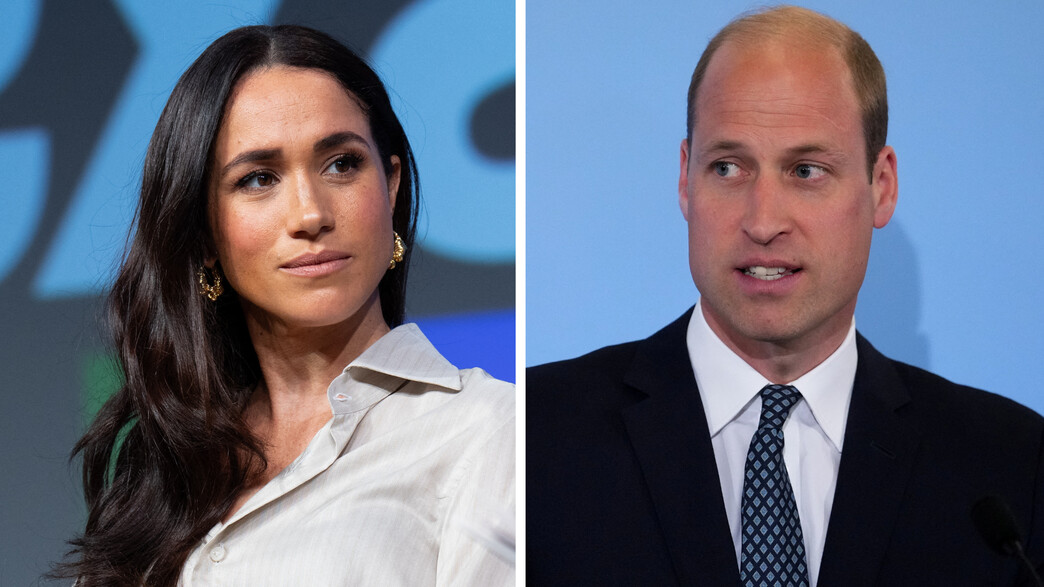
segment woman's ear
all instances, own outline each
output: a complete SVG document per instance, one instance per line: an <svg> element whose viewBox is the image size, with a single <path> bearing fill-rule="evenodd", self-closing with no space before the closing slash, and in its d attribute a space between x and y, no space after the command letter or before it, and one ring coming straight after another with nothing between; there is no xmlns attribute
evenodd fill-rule
<svg viewBox="0 0 1044 587"><path fill-rule="evenodd" d="M390 207L393 212L395 208L397 195L401 177L401 163L400 158L396 155L390 156L390 169L387 170L387 183Z"/></svg>

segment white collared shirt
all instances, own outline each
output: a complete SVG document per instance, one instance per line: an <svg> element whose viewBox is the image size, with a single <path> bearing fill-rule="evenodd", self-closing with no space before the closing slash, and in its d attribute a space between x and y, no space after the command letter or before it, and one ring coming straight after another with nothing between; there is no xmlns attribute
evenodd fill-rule
<svg viewBox="0 0 1044 587"><path fill-rule="evenodd" d="M784 434L784 459L797 503L806 553L811 587L816 586L841 458L843 440L857 363L854 320L841 346L819 365L789 384L797 388L804 399L794 405L782 429ZM738 561L741 547L741 507L745 462L752 437L758 426L761 412L760 390L770 382L724 344L711 329L703 316L701 304L696 304L687 331L687 347L707 419L726 511Z"/></svg>
<svg viewBox="0 0 1044 587"><path fill-rule="evenodd" d="M349 365L327 388L332 416L299 457L247 501L226 523L216 525L185 561L179 585L371 585L390 586L453 585L510 585L514 584L513 551L503 546L513 545L515 472L514 387L477 369L457 370L433 348L415 324L405 324L386 334Z"/></svg>

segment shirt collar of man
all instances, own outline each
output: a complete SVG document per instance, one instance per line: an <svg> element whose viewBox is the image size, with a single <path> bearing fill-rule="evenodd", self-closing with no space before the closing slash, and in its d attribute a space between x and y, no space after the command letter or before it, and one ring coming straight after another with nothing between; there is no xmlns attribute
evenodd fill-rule
<svg viewBox="0 0 1044 587"><path fill-rule="evenodd" d="M707 418L710 434L713 438L755 399L762 388L770 382L723 343L708 325L697 301L688 326L687 345L691 363ZM855 318L839 348L812 370L790 383L799 390L818 424L840 453L841 451L857 363L857 350L855 342Z"/></svg>

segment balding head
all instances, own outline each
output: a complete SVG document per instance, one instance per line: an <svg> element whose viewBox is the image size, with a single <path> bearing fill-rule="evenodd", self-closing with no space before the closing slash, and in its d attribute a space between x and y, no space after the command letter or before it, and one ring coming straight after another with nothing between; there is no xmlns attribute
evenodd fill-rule
<svg viewBox="0 0 1044 587"><path fill-rule="evenodd" d="M729 23L708 43L693 73L688 93L687 110L687 138L691 141L694 128L697 123L696 106L700 87L712 58L725 43L734 43L753 48L771 42L784 42L806 47L837 51L847 66L850 74L851 84L859 105L866 147L867 171L871 174L879 151L886 145L888 114L886 83L883 68L869 44L857 33L838 21L808 9L792 6L781 6L744 15Z"/></svg>

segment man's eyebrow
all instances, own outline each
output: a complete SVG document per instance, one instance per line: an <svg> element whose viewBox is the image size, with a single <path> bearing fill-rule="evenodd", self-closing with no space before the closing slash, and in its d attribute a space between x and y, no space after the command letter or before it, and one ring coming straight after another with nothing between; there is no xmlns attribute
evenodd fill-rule
<svg viewBox="0 0 1044 587"><path fill-rule="evenodd" d="M826 145L817 143L808 143L789 148L785 151L789 157L812 154L820 154L844 162L849 158L844 152ZM745 145L741 142L728 140L718 140L710 143L700 149L699 155L703 157L723 153L742 151L746 149Z"/></svg>
<svg viewBox="0 0 1044 587"><path fill-rule="evenodd" d="M368 145L368 143L363 137L356 133L351 131L343 131L332 134L317 141L314 145L313 149L316 153L341 145L358 142Z"/></svg>
<svg viewBox="0 0 1044 587"><path fill-rule="evenodd" d="M220 176L225 176L232 168L245 163L251 163L259 161L265 161L275 159L281 154L281 150L277 149L259 149L244 152L238 155L222 168Z"/></svg>
<svg viewBox="0 0 1044 587"><path fill-rule="evenodd" d="M731 152L745 149L742 143L736 141L722 140L718 140L705 145L700 149L699 153L704 156L711 154L722 152Z"/></svg>
<svg viewBox="0 0 1044 587"><path fill-rule="evenodd" d="M843 161L848 159L847 155L843 151L820 144L811 143L792 147L786 151L792 156L810 154L820 154Z"/></svg>

